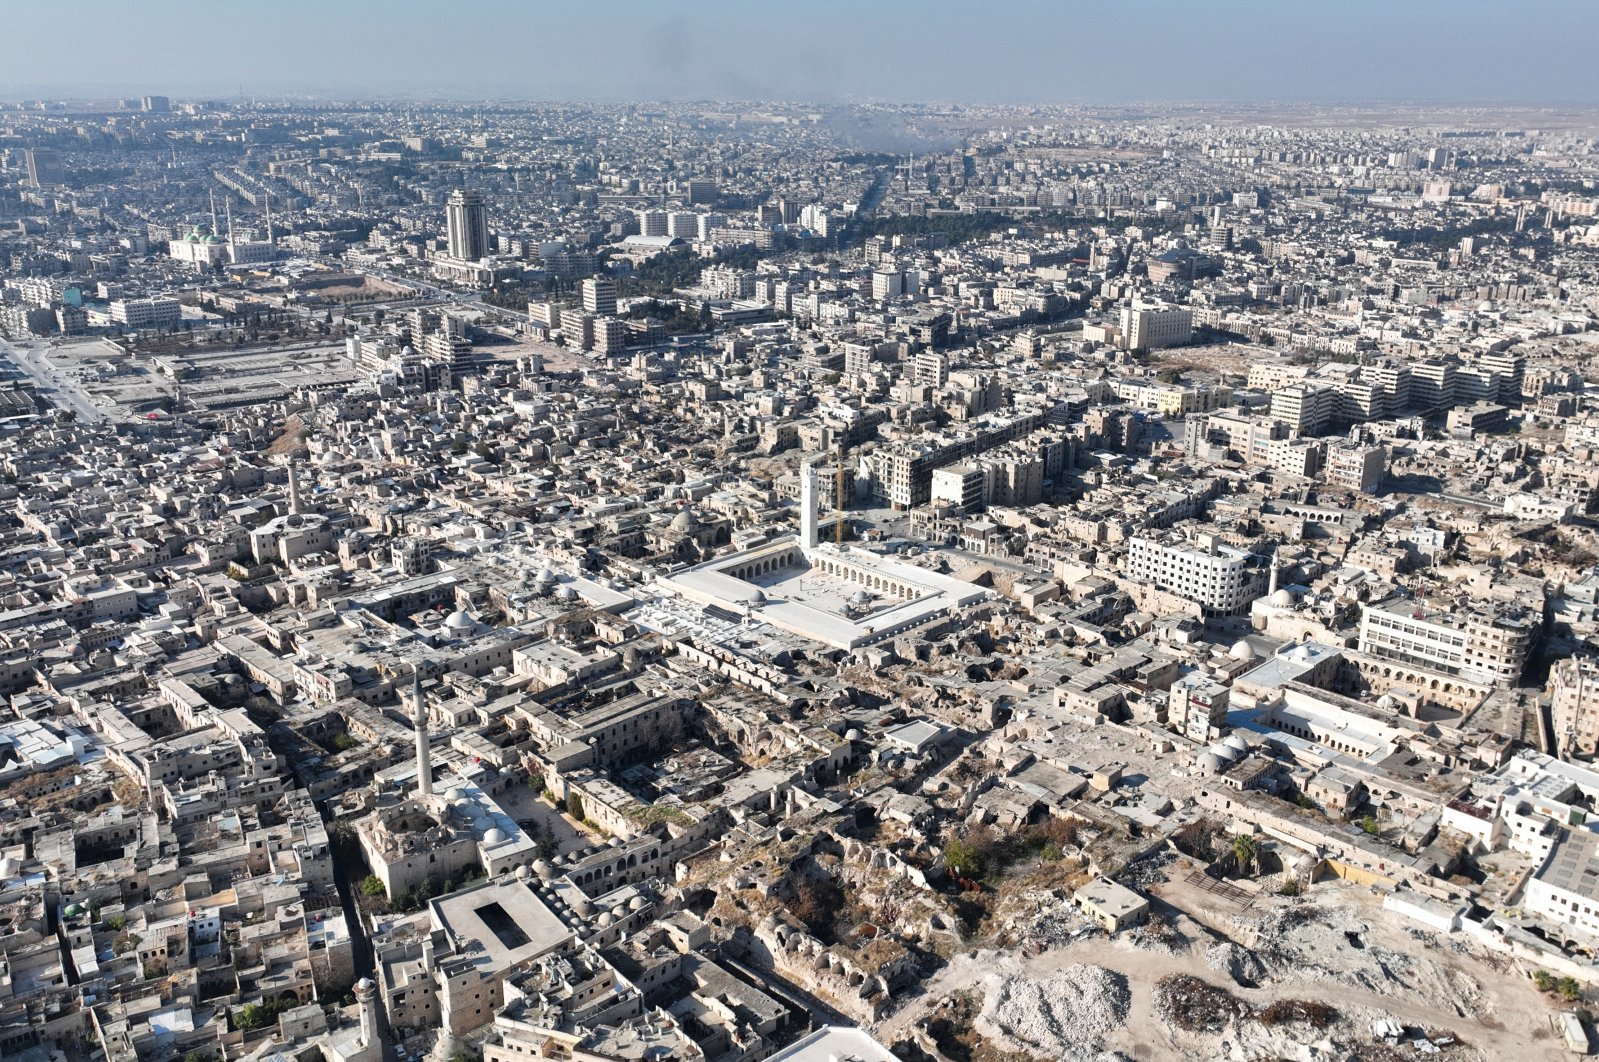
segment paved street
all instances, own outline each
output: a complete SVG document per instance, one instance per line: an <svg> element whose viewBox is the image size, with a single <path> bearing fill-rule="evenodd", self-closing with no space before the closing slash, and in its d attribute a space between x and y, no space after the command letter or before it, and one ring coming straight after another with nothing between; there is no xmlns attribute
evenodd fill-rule
<svg viewBox="0 0 1599 1062"><path fill-rule="evenodd" d="M42 343L15 343L0 339L0 352L9 364L29 377L41 394L59 408L71 411L82 423L98 424L110 420L109 415L101 408L58 366L49 357L50 347Z"/></svg>

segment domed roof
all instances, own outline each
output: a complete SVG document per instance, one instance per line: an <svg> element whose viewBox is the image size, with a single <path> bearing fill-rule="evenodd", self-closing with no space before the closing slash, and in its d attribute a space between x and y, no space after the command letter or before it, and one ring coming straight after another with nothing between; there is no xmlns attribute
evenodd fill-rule
<svg viewBox="0 0 1599 1062"><path fill-rule="evenodd" d="M548 878L553 872L553 866L545 859L541 858L534 861L532 868L533 872L541 878Z"/></svg>
<svg viewBox="0 0 1599 1062"><path fill-rule="evenodd" d="M562 601L567 602L576 600L578 595L575 589L569 586L562 586L557 592L557 598Z"/></svg>
<svg viewBox="0 0 1599 1062"><path fill-rule="evenodd" d="M364 977L359 980L355 986L356 989L365 992L372 991L375 987L374 982L368 977Z"/></svg>
<svg viewBox="0 0 1599 1062"><path fill-rule="evenodd" d="M515 875L517 880L525 882L530 879L532 872L526 864L516 867Z"/></svg>
<svg viewBox="0 0 1599 1062"><path fill-rule="evenodd" d="M508 838L505 832L497 827L494 827L485 832L483 836L483 843L490 845L502 843Z"/></svg>
<svg viewBox="0 0 1599 1062"><path fill-rule="evenodd" d="M74 902L68 905L64 910L64 914L68 917L76 917L82 914L84 910L80 904Z"/></svg>
<svg viewBox="0 0 1599 1062"><path fill-rule="evenodd" d="M1224 745L1241 753L1247 753L1249 747L1242 737L1236 734L1232 734L1222 740Z"/></svg>
<svg viewBox="0 0 1599 1062"><path fill-rule="evenodd" d="M477 626L477 620L470 612L464 609L460 609L448 616L445 622L448 627L455 629L464 629L469 630Z"/></svg>
<svg viewBox="0 0 1599 1062"><path fill-rule="evenodd" d="M1202 773L1210 774L1218 772L1222 766L1222 761L1215 753L1207 751L1199 755L1196 760L1196 764Z"/></svg>
<svg viewBox="0 0 1599 1062"><path fill-rule="evenodd" d="M1245 639L1240 639L1231 646L1228 654L1231 659L1242 662L1254 660L1257 654L1253 646Z"/></svg>
<svg viewBox="0 0 1599 1062"><path fill-rule="evenodd" d="M1280 588L1271 595L1270 594L1269 603L1272 607L1279 608L1291 608L1294 603L1293 595L1285 588Z"/></svg>
<svg viewBox="0 0 1599 1062"><path fill-rule="evenodd" d="M635 896L629 903L629 909L633 911L643 911L648 905L648 901L642 896Z"/></svg>
<svg viewBox="0 0 1599 1062"><path fill-rule="evenodd" d="M1214 755L1224 762L1231 763L1240 757L1237 750L1223 742L1216 742L1207 749L1209 753Z"/></svg>
<svg viewBox="0 0 1599 1062"><path fill-rule="evenodd" d="M679 531L688 531L696 529L699 525L698 521L691 509L684 507L671 522L671 529Z"/></svg>
<svg viewBox="0 0 1599 1062"><path fill-rule="evenodd" d="M542 584L551 584L557 582L557 577L550 567L544 567L537 573L537 581Z"/></svg>
<svg viewBox="0 0 1599 1062"><path fill-rule="evenodd" d="M608 911L601 914L597 920L598 924L602 927L607 927L613 924L615 920L611 913Z"/></svg>

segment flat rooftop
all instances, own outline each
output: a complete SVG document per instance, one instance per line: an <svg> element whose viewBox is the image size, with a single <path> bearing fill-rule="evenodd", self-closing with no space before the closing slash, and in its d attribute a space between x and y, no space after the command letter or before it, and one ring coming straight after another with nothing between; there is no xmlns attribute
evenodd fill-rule
<svg viewBox="0 0 1599 1062"><path fill-rule="evenodd" d="M988 593L983 588L861 549L825 544L806 549L784 540L716 559L663 578L662 584L692 601L717 608L732 617L746 617L836 648L851 649L874 643L920 625L955 608L981 600ZM749 575L734 574L753 567L761 569Z"/></svg>
<svg viewBox="0 0 1599 1062"><path fill-rule="evenodd" d="M501 882L492 881L430 902L434 924L445 931L456 951L468 951L472 942L481 946L495 970L504 970L562 947L574 938L574 934L536 895L527 884L519 881Z"/></svg>
<svg viewBox="0 0 1599 1062"><path fill-rule="evenodd" d="M898 1062L896 1056L862 1029L852 1027L824 1026L788 1047L770 1056L767 1062Z"/></svg>

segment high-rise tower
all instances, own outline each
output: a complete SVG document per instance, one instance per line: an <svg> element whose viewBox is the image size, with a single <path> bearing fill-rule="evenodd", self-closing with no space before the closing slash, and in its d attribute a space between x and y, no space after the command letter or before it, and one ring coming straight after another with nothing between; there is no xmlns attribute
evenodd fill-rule
<svg viewBox="0 0 1599 1062"><path fill-rule="evenodd" d="M447 237L449 254L454 258L469 261L476 261L489 255L489 236L486 206L478 193L457 188L451 195L447 205Z"/></svg>
<svg viewBox="0 0 1599 1062"><path fill-rule="evenodd" d="M608 277L597 275L581 282L580 291L584 312L600 316L615 316L618 312L616 283Z"/></svg>

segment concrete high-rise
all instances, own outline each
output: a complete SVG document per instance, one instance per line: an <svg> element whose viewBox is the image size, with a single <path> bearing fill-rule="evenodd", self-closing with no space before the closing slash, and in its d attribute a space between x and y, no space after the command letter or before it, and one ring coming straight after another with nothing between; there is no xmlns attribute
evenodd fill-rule
<svg viewBox="0 0 1599 1062"><path fill-rule="evenodd" d="M602 276L596 276L582 281L580 288L583 310L591 315L615 317L617 313L617 290L613 280Z"/></svg>
<svg viewBox="0 0 1599 1062"><path fill-rule="evenodd" d="M447 205L447 237L449 254L454 258L467 261L476 261L488 255L490 245L486 206L477 192L459 189L452 193Z"/></svg>

